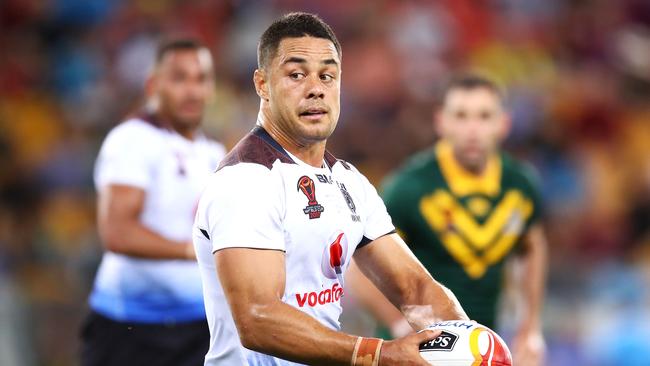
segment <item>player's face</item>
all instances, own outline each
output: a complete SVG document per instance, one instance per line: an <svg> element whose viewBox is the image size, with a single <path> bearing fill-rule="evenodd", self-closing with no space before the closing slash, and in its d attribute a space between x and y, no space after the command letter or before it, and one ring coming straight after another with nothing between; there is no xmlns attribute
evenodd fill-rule
<svg viewBox="0 0 650 366"><path fill-rule="evenodd" d="M325 140L331 135L336 126L340 111L340 90L341 62L337 51L333 43L326 39L307 37L285 38L280 42L276 55L267 68L268 78L268 97L272 120L284 131L299 142L308 144Z"/></svg>
<svg viewBox="0 0 650 366"><path fill-rule="evenodd" d="M453 88L447 93L442 110L438 116L438 130L442 138L451 143L456 157L462 165L472 170L479 170L483 168L489 156L497 151L501 142L507 133L508 124L508 117L503 108L499 96L489 89L480 87L471 89Z"/></svg>
<svg viewBox="0 0 650 366"><path fill-rule="evenodd" d="M211 59L208 49L201 49L197 50L180 50L168 52L158 65L153 76L153 92L159 102L159 109L170 121L176 128L187 129L196 128L201 122L206 104L213 91L213 81Z"/></svg>

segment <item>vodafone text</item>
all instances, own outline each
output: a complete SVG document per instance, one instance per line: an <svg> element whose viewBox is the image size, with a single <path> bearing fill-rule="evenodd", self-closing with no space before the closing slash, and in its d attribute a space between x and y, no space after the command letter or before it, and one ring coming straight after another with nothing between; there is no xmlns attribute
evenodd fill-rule
<svg viewBox="0 0 650 366"><path fill-rule="evenodd" d="M343 290L337 282L332 287L324 290L318 293L314 291L306 293L299 294L295 294L297 302L299 307L303 307L306 305L310 307L313 307L317 305L322 305L327 303L338 302L343 295Z"/></svg>

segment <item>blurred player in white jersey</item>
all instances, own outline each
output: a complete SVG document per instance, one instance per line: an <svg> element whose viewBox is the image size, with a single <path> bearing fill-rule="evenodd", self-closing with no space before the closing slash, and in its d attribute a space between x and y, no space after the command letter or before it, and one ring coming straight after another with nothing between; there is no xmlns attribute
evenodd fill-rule
<svg viewBox="0 0 650 366"><path fill-rule="evenodd" d="M206 326L200 276L191 240L192 225L199 196L209 176L218 165L225 152L222 145L206 137L199 129L206 103L214 88L211 56L207 48L192 40L175 40L161 44L153 70L146 84L147 104L143 111L119 124L106 137L96 162L95 181L98 197L98 228L105 250L89 300L91 312L82 329L83 345L81 359L83 366L108 365L201 365L209 343L209 333Z"/></svg>
<svg viewBox="0 0 650 366"><path fill-rule="evenodd" d="M337 124L340 108L341 48L330 27L313 14L291 13L273 23L262 35L258 49L258 67L254 75L254 84L261 101L257 125L226 157L208 184L199 204L194 232L194 244L201 270L211 339L205 365L427 365L418 352L418 345L437 336L437 332L427 331L391 341L353 336L339 331L340 299L343 295L344 275L353 257L362 271L403 313L414 328L419 329L439 320L468 318L453 294L433 279L396 234L383 202L367 179L353 167L325 150L326 142Z"/></svg>

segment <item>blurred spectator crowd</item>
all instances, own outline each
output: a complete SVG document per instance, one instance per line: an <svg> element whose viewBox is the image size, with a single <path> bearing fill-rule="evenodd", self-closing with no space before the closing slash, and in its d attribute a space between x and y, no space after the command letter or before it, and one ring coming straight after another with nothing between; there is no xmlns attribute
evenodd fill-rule
<svg viewBox="0 0 650 366"><path fill-rule="evenodd" d="M258 36L275 17L290 10L316 12L333 27L343 46L343 83L341 120L329 147L337 156L351 161L376 184L409 155L433 143L432 115L438 90L454 71L471 69L489 73L506 86L514 125L506 147L515 155L534 164L542 181L551 258L545 317L550 365L616 365L625 354L626 365L649 365L650 318L650 2L641 0L441 0L437 1L177 0L4 0L0 5L0 250L0 365L74 365L78 328L101 249L95 229L95 208L92 172L95 156L106 132L141 103L144 81L160 38L194 35L214 51L217 78L216 96L208 111L205 131L231 146L254 125L259 101L252 86Z"/></svg>

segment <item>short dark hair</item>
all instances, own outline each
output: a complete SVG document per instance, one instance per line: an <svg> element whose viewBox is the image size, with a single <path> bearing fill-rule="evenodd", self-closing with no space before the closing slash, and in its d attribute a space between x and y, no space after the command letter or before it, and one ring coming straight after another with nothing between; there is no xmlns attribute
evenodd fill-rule
<svg viewBox="0 0 650 366"><path fill-rule="evenodd" d="M156 64L160 63L168 53L176 51L191 50L198 50L206 48L202 43L194 39L186 38L180 38L178 39L171 39L162 41L159 45L156 52Z"/></svg>
<svg viewBox="0 0 650 366"><path fill-rule="evenodd" d="M443 104L446 98L451 91L457 89L471 90L472 89L483 88L492 92L497 96L501 103L505 103L506 95L504 88L494 80L486 76L476 73L461 73L451 78L443 89L441 94L440 103Z"/></svg>
<svg viewBox="0 0 650 366"><path fill-rule="evenodd" d="M278 47L282 39L289 38L297 38L306 36L330 40L335 46L335 47L340 58L342 56L341 47L339 42L331 28L317 15L303 12L294 12L285 15L271 24L262 35L259 42L257 55L258 59L258 67L261 68L268 65L268 62L275 57Z"/></svg>

